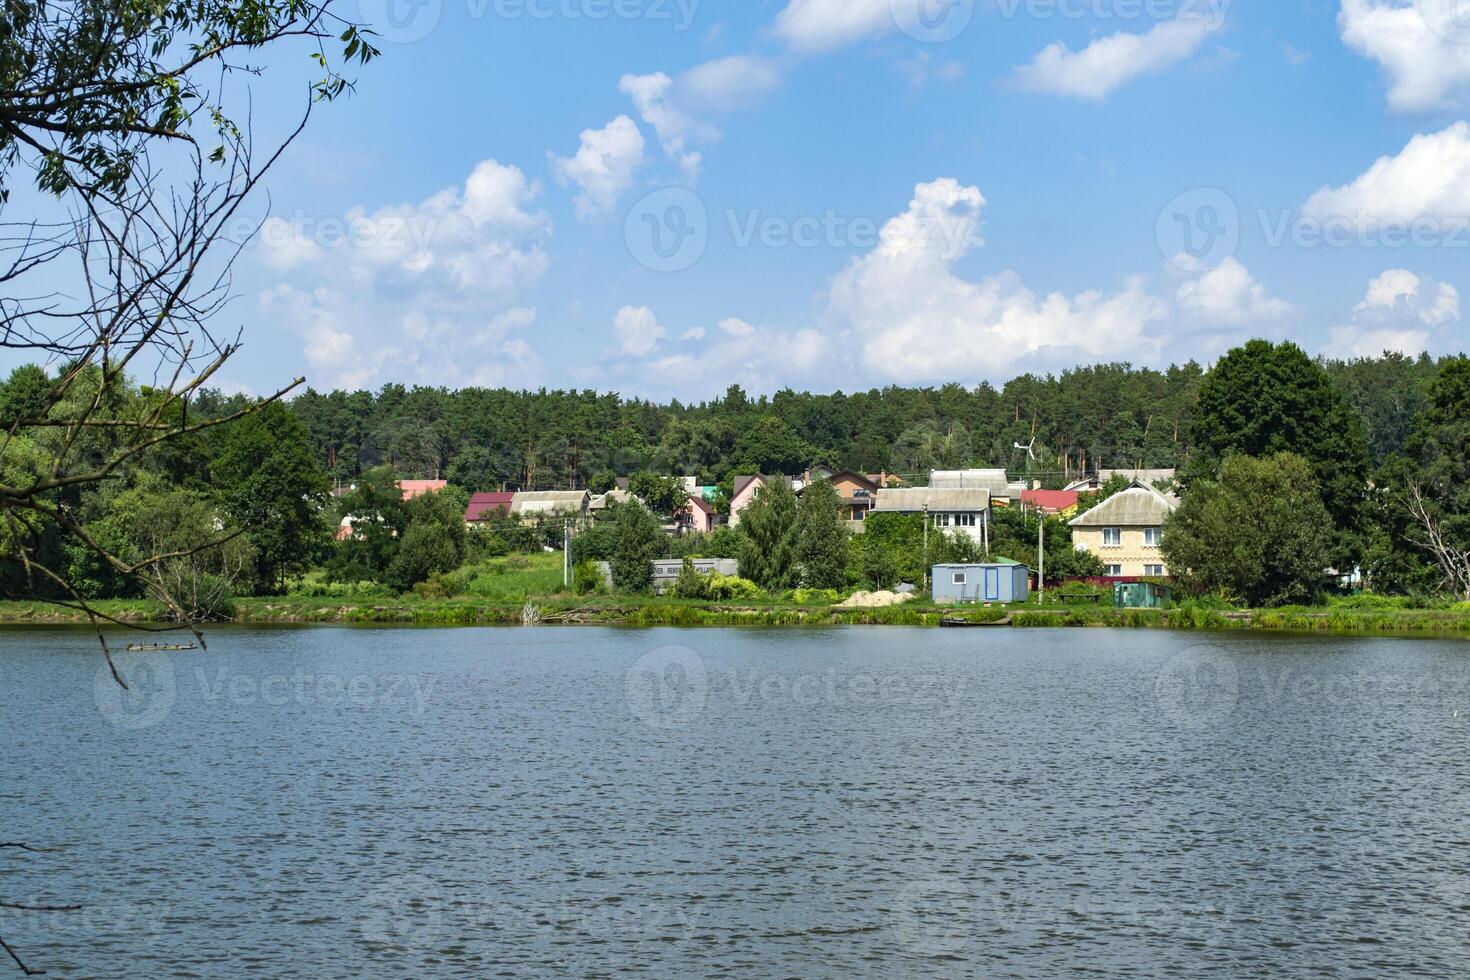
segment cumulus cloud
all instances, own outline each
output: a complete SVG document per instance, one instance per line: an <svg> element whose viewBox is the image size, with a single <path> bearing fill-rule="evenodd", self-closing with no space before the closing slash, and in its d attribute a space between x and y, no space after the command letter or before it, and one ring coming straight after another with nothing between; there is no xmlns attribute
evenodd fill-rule
<svg viewBox="0 0 1470 980"><path fill-rule="evenodd" d="M256 297L261 311L293 329L301 338L313 385L359 387L394 378L434 384L529 384L540 375L540 360L520 334L534 323L535 311L517 300L540 281L550 264L543 246L552 229L546 215L530 207L541 189L517 168L488 159L477 165L461 187L448 188L418 203L349 211L344 217L294 223L278 222L258 239L261 261L279 273L277 283Z"/></svg>
<svg viewBox="0 0 1470 980"><path fill-rule="evenodd" d="M1336 188L1322 188L1302 208L1306 217L1320 220L1349 219L1357 223L1393 221L1410 222L1423 218L1464 219L1470 216L1470 124L1461 121L1438 133L1416 135L1399 155L1382 157L1352 183Z"/></svg>
<svg viewBox="0 0 1470 980"><path fill-rule="evenodd" d="M1332 353L1372 358L1387 350L1413 355L1444 345L1450 328L1460 321L1460 295L1452 285L1424 279L1407 270L1393 268L1370 281L1365 297L1354 309L1349 323L1332 328Z"/></svg>
<svg viewBox="0 0 1470 980"><path fill-rule="evenodd" d="M1470 87L1470 23L1463 22L1461 0L1343 0L1337 21L1342 41L1353 51L1380 64L1387 77L1389 106L1399 111L1420 111L1440 108L1463 96Z"/></svg>
<svg viewBox="0 0 1470 980"><path fill-rule="evenodd" d="M665 328L659 324L653 312L647 306L639 307L624 306L617 313L614 319L614 330L622 354L638 356L645 355L653 351L667 332Z"/></svg>
<svg viewBox="0 0 1470 980"><path fill-rule="evenodd" d="M1054 43L1038 54L1031 63L1016 70L1014 77L1017 84L1025 90L1098 101L1105 99L1120 86L1140 75L1161 71L1193 56L1217 25L1207 18L1190 16L1164 22L1142 35L1120 32L1099 39L1080 51L1074 52L1061 42Z"/></svg>
<svg viewBox="0 0 1470 980"><path fill-rule="evenodd" d="M953 265L980 242L979 227L984 199L979 190L946 178L918 186L907 210L884 225L879 246L866 255L855 259L834 280L827 296L827 314L838 328L850 331L860 346L864 367L877 377L910 382L969 376L994 376L1029 356L1047 353L1114 357L1124 350L1138 360L1159 346L1145 330L1165 317L1166 305L1146 293L1141 279L1132 279L1118 292L1087 291L1075 296L1034 294L1011 271L971 281L956 274Z"/></svg>
<svg viewBox="0 0 1470 980"><path fill-rule="evenodd" d="M1284 319L1300 312L1293 304L1270 296L1267 291L1238 260L1231 257L1214 268L1180 285L1176 295L1181 312L1203 324L1214 326L1250 326Z"/></svg>
<svg viewBox="0 0 1470 980"><path fill-rule="evenodd" d="M613 211L621 194L632 186L636 171L644 162L645 140L637 125L627 115L620 115L601 129L587 129L580 134L580 148L572 158L552 156L553 171L563 184L574 184L580 188L576 203L579 219L590 221L608 215Z"/></svg>
<svg viewBox="0 0 1470 980"><path fill-rule="evenodd" d="M824 50L887 32L896 26L893 7L894 2L917 3L923 0L791 0L775 21L775 32L793 47L802 50Z"/></svg>
<svg viewBox="0 0 1470 980"><path fill-rule="evenodd" d="M653 128L666 155L678 165L689 184L697 180L702 164L702 154L690 147L717 142L721 137L720 129L702 117L711 112L728 112L745 108L780 85L781 70L774 60L756 55L738 55L715 60L696 67L675 79L663 72L642 75L626 74L620 79L619 90L631 99L641 118Z"/></svg>

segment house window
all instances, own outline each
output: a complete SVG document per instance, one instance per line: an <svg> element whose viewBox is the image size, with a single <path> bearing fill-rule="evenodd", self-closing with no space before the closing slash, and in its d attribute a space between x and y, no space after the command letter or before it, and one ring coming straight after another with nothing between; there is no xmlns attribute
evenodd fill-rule
<svg viewBox="0 0 1470 980"><path fill-rule="evenodd" d="M1162 577L1165 575L1164 566L1161 564L1150 564L1145 566L1144 574L1148 577Z"/></svg>
<svg viewBox="0 0 1470 980"><path fill-rule="evenodd" d="M947 514L936 514L934 518L934 527L947 527L950 525L951 515L946 513Z"/></svg>
<svg viewBox="0 0 1470 980"><path fill-rule="evenodd" d="M1112 547L1121 546L1121 528L1113 527L1108 527L1103 529L1103 545Z"/></svg>
<svg viewBox="0 0 1470 980"><path fill-rule="evenodd" d="M958 527L976 527L976 515L972 513L954 514L954 524Z"/></svg>
<svg viewBox="0 0 1470 980"><path fill-rule="evenodd" d="M1121 565L1117 564L1107 565L1107 576L1115 578L1122 577L1123 573Z"/></svg>
<svg viewBox="0 0 1470 980"><path fill-rule="evenodd" d="M967 584L967 575L963 572L953 572L952 584L962 586Z"/></svg>
<svg viewBox="0 0 1470 980"><path fill-rule="evenodd" d="M1161 542L1162 532L1162 528L1151 528L1144 529L1144 543L1148 546L1158 546Z"/></svg>

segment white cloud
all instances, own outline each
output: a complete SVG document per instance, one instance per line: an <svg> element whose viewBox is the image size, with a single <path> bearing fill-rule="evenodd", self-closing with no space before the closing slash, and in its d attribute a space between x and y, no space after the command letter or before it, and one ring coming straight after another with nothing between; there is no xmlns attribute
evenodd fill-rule
<svg viewBox="0 0 1470 980"><path fill-rule="evenodd" d="M681 75L677 81L663 72L642 75L626 74L619 81L619 91L630 97L641 118L653 128L666 155L677 164L690 185L697 180L702 164L702 154L690 146L716 143L721 137L720 129L699 116L711 112L727 112L745 108L780 85L781 70L774 60L754 55L740 55L719 59L700 65Z"/></svg>
<svg viewBox="0 0 1470 980"><path fill-rule="evenodd" d="M1470 24L1460 24L1456 18L1463 16L1459 0L1343 0L1337 23L1343 43L1359 54L1380 64L1388 77L1388 102L1397 111L1424 111L1446 106L1470 88Z"/></svg>
<svg viewBox="0 0 1470 980"><path fill-rule="evenodd" d="M819 387L832 385L835 356L830 336L816 329L805 328L788 331L752 326L748 333L716 335L693 352L673 354L638 364L630 385L653 395L698 399L718 397L731 384L738 384L752 392L771 392L786 384L803 384Z"/></svg>
<svg viewBox="0 0 1470 980"><path fill-rule="evenodd" d="M621 353L640 357L653 351L667 332L665 328L659 324L653 312L647 307L638 307L624 306L617 313L614 319L614 331L618 339Z"/></svg>
<svg viewBox="0 0 1470 980"><path fill-rule="evenodd" d="M745 108L778 87L782 80L782 73L777 61L758 55L744 54L717 59L700 65L685 73L680 79L681 95L690 105L715 111L732 111Z"/></svg>
<svg viewBox="0 0 1470 980"><path fill-rule="evenodd" d="M668 75L660 72L647 75L625 75L620 79L619 90L630 97L643 120L653 127L666 154L678 164L687 182L692 184L697 180L702 164L702 154L688 149L687 144L691 139L706 142L719 139L719 132L713 127L695 120L672 103L670 91L674 83Z"/></svg>
<svg viewBox="0 0 1470 980"><path fill-rule="evenodd" d="M924 0L791 0L775 21L775 32L795 48L803 50L824 50L887 32L896 26L892 3L918 3Z"/></svg>
<svg viewBox="0 0 1470 980"><path fill-rule="evenodd" d="M1305 217L1321 220L1346 218L1359 223L1391 221L1411 222L1423 218L1470 218L1470 124L1461 121L1438 133L1416 135L1398 156L1383 156L1351 184L1318 190L1303 207Z"/></svg>
<svg viewBox="0 0 1470 980"><path fill-rule="evenodd" d="M1269 296L1265 287L1258 283L1244 265L1231 256L1215 268L1182 284L1177 291L1177 299L1181 312L1203 324L1213 326L1249 326L1283 319L1300 312L1293 304Z"/></svg>
<svg viewBox="0 0 1470 980"><path fill-rule="evenodd" d="M1437 346L1447 346L1449 329L1460 320L1460 295L1452 285L1425 280L1408 270L1394 269L1385 272L1370 282L1364 299L1354 308L1350 323L1332 328L1332 353L1374 358L1386 350L1415 355Z"/></svg>
<svg viewBox="0 0 1470 980"><path fill-rule="evenodd" d="M644 161L645 139L634 122L627 115L619 115L600 130L588 129L580 134L581 145L575 156L568 158L552 156L553 171L562 183L574 183L582 190L576 200L578 216L583 220L593 220L613 212L620 195L632 185L635 173Z"/></svg>
<svg viewBox="0 0 1470 980"><path fill-rule="evenodd" d="M727 334L736 337L747 337L755 332L755 328L745 321L738 318L727 318L719 322L719 328Z"/></svg>
<svg viewBox="0 0 1470 980"><path fill-rule="evenodd" d="M290 234L261 236L262 260L280 273L277 284L259 294L258 307L299 334L313 385L359 387L393 378L432 384L528 384L540 373L540 362L525 341L514 335L534 323L535 311L516 302L522 293L539 282L550 264L542 244L552 231L546 215L529 207L541 190L518 169L489 159L476 166L462 187L446 189L416 204L392 205L371 212L355 207L341 219L299 225ZM310 249L300 249L300 240L311 240Z"/></svg>
<svg viewBox="0 0 1470 980"><path fill-rule="evenodd" d="M1161 23L1144 34L1116 33L1095 41L1080 52L1074 52L1060 42L1052 44L1037 55L1031 63L1016 70L1014 77L1018 85L1026 90L1100 101L1129 80L1146 73L1161 71L1194 55L1215 27L1211 21L1203 17L1183 17Z"/></svg>
<svg viewBox="0 0 1470 980"><path fill-rule="evenodd" d="M1141 278L1129 280L1122 291L1111 294L1091 290L1070 298L1059 293L1039 296L1028 290L1014 273L1007 272L973 281L957 276L951 266L980 242L978 230L984 198L976 187L965 187L950 178L919 185L907 211L889 221L882 230L882 242L870 253L854 260L833 282L827 300L827 312L836 327L850 331L860 347L864 367L876 377L909 382L997 375L1029 356L1060 353L1115 357L1126 350L1130 359L1143 360L1159 345L1145 334L1145 328L1164 319L1167 305L1145 293Z"/></svg>

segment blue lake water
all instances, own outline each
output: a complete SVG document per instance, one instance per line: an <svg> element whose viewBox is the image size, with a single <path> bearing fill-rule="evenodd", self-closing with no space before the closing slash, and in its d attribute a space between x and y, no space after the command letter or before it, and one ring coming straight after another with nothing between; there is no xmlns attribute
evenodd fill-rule
<svg viewBox="0 0 1470 980"><path fill-rule="evenodd" d="M33 966L63 977L906 976L1450 976L1470 971L1470 642L1104 631L388 629L214 630L208 650L123 658L133 693L112 686L93 638L73 629L0 632L0 839L64 848L46 855L0 850L0 901L84 904L79 913L0 912L0 932Z"/></svg>

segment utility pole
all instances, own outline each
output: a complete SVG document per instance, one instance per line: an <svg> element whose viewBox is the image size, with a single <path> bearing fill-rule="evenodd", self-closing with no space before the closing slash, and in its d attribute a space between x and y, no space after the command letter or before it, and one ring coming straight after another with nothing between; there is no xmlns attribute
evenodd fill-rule
<svg viewBox="0 0 1470 980"><path fill-rule="evenodd" d="M929 516L929 504L925 503L923 509L923 519L924 523L923 534L923 562L924 588L927 593L931 591L929 579L930 575L928 548Z"/></svg>
<svg viewBox="0 0 1470 980"><path fill-rule="evenodd" d="M1044 526L1045 512L1038 506L1037 511L1039 518L1038 553L1038 603L1042 603L1044 599Z"/></svg>
<svg viewBox="0 0 1470 980"><path fill-rule="evenodd" d="M569 521L564 520L563 526L564 576L564 588L569 588L571 584L571 575L570 542L571 538Z"/></svg>

